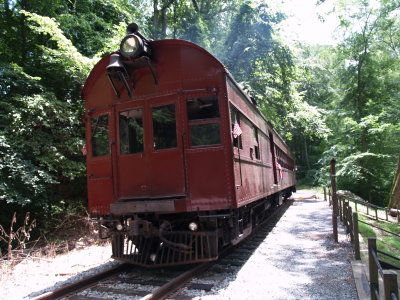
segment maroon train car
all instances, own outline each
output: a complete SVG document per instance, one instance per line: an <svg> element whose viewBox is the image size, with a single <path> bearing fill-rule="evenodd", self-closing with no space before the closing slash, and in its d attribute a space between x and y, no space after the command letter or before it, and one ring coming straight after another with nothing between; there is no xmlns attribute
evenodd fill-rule
<svg viewBox="0 0 400 300"><path fill-rule="evenodd" d="M98 217L100 224L100 237L112 237L112 252L114 258L145 266L157 266L190 263L217 259L220 249L230 244L234 244L250 234L252 230L263 218L271 206L279 205L283 198L287 198L295 188L294 162L289 149L258 109L252 100L241 89L221 62L201 47L190 42L179 40L147 41L137 30L137 26L129 25L127 37L122 40L120 50L104 57L95 65L86 82L82 94L86 108L85 116L86 124L88 202L90 215Z"/></svg>

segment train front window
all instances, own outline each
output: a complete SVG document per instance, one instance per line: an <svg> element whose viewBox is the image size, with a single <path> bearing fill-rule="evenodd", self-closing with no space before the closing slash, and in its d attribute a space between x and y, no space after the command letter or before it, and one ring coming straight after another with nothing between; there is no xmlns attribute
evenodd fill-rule
<svg viewBox="0 0 400 300"><path fill-rule="evenodd" d="M217 123L210 123L206 124L202 124L192 125L190 126L191 140L191 145L194 146L208 145L219 144L220 142L219 124Z"/></svg>
<svg viewBox="0 0 400 300"><path fill-rule="evenodd" d="M208 97L192 98L187 100L187 105L188 119L189 121L203 119L219 118L219 109L218 104L217 97L213 96L212 97Z"/></svg>
<svg viewBox="0 0 400 300"><path fill-rule="evenodd" d="M219 114L219 110L218 99L215 95L210 97L203 97L193 98L187 99L187 112L189 124L190 132L190 136L191 146L202 146L220 144Z"/></svg>
<svg viewBox="0 0 400 300"><path fill-rule="evenodd" d="M91 119L91 130L92 138L91 136L92 148L92 156L95 157L101 156L105 156L109 154L108 121L108 115L102 115Z"/></svg>
<svg viewBox="0 0 400 300"><path fill-rule="evenodd" d="M152 111L153 133L153 141L154 149L157 150L173 148L177 148L176 125L175 104L170 104L164 106L154 107Z"/></svg>
<svg viewBox="0 0 400 300"><path fill-rule="evenodd" d="M140 107L139 109L134 109L122 112L121 111L119 115L120 145L120 154L127 154L142 153L144 148L143 121L143 111Z"/></svg>

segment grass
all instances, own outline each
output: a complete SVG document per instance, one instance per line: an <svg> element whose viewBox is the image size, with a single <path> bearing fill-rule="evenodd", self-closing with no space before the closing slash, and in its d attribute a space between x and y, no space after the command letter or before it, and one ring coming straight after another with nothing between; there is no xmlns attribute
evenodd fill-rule
<svg viewBox="0 0 400 300"><path fill-rule="evenodd" d="M400 258L400 237L395 236L363 223L359 222L359 231L363 238L366 244L369 237L377 237L377 248L381 251L386 252L396 257ZM365 216L359 214L359 220L370 223L375 226L395 233L400 234L400 226L395 223L391 223L380 221L372 220ZM387 257L383 255L379 254L382 259L398 266L400 266L400 261Z"/></svg>

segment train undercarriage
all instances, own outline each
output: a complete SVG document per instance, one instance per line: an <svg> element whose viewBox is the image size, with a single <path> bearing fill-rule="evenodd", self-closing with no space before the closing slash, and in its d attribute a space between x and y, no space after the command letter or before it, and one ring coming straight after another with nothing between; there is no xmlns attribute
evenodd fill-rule
<svg viewBox="0 0 400 300"><path fill-rule="evenodd" d="M221 250L231 244L235 245L245 238L270 214L274 207L278 206L290 196L295 187L291 187L285 190L254 202L240 208L231 210L170 214L162 214L146 213L116 218L104 218L100 220L100 238L106 238L111 237L112 243L112 258L147 267L156 267L195 263L216 260Z"/></svg>

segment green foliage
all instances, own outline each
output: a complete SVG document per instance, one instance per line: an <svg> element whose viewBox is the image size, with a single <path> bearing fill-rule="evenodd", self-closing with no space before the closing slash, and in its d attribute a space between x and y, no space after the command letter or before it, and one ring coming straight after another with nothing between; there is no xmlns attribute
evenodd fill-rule
<svg viewBox="0 0 400 300"><path fill-rule="evenodd" d="M188 1L164 0L85 0L79 1L51 0L3 1L0 7L0 112L0 205L7 206L0 213L0 223L4 224L11 216L14 210L30 209L36 219L38 214L59 215L73 207L84 207L85 184L84 160L79 151L84 141L83 104L80 98L81 87L94 63L102 56L117 49L128 23L137 22L143 35L154 38L181 38L200 44L222 61L240 84L258 103L260 109L288 142L295 155L300 181L309 184L329 184L329 160L336 157L339 188L349 189L367 199L371 196L375 203L384 202L389 192L400 147L400 106L399 65L400 27L398 1L381 1L373 7L368 0L338 0L336 13L341 22L339 31L343 33L343 42L337 46L313 46L298 44L290 47L280 39L278 28L285 16L268 4L257 1L198 0Z"/></svg>
<svg viewBox="0 0 400 300"><path fill-rule="evenodd" d="M329 162L334 156L337 160L338 188L349 189L366 199L370 199L377 204L386 205L397 158L400 151L399 112L399 86L393 83L399 81L399 31L398 20L399 6L385 1L380 3L367 1L337 1L337 14L342 24L340 30L343 34L343 42L336 47L309 47L301 50L300 74L302 74L299 85L305 96L307 102L322 109L326 124L330 130L329 138L325 141L304 139L306 151L309 158L308 162L303 158L307 155L302 155L303 166L307 165L306 169L319 168L317 183L328 184ZM298 141L302 138L295 137Z"/></svg>
<svg viewBox="0 0 400 300"><path fill-rule="evenodd" d="M6 225L15 210L20 213L31 211L34 217L38 219L40 227L43 228L45 218L64 206L62 199L82 194L85 186L80 182L84 175L84 160L80 152L84 137L83 124L81 120L83 113L83 103L79 99L80 89L93 63L92 60L82 55L64 35L57 22L53 19L22 10L27 7L26 2L13 2L14 7L1 7L5 12L2 24L17 24L12 27L5 28L6 36L14 36L9 40L5 38L0 40L4 54L0 59L0 110L0 176L0 224ZM47 5L37 5L37 9L42 8L51 11ZM14 34L10 34L10 30L14 30Z"/></svg>
<svg viewBox="0 0 400 300"><path fill-rule="evenodd" d="M365 224L361 223L359 223L359 231L362 236L366 238L365 239L367 242L367 238L370 237L375 237L376 235L373 229L369 226Z"/></svg>

